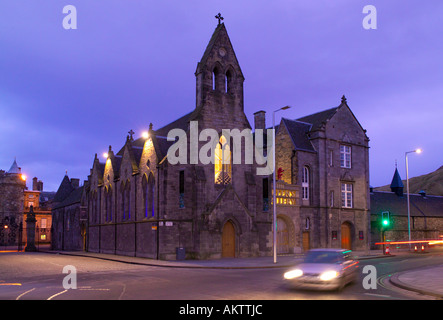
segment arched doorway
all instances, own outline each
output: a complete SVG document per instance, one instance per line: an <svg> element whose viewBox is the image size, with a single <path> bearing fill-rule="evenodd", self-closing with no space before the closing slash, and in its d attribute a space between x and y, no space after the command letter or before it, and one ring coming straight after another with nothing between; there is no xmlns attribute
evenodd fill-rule
<svg viewBox="0 0 443 320"><path fill-rule="evenodd" d="M234 258L235 256L235 228L232 222L231 221L227 221L224 226L222 232L222 257L225 258Z"/></svg>
<svg viewBox="0 0 443 320"><path fill-rule="evenodd" d="M279 217L277 219L277 253L280 254L285 254L289 253L289 231L288 226L285 220Z"/></svg>
<svg viewBox="0 0 443 320"><path fill-rule="evenodd" d="M343 222L341 226L341 248L350 250L352 247L351 227L351 223L347 222Z"/></svg>

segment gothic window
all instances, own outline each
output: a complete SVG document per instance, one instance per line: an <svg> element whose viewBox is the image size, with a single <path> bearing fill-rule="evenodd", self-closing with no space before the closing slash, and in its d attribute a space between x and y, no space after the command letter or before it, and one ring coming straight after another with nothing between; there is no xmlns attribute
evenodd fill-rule
<svg viewBox="0 0 443 320"><path fill-rule="evenodd" d="M130 198L131 200L130 194L131 196L130 189L130 184L129 179L126 184L125 191L125 198L126 210L125 210L126 215L126 219L130 219L131 217L131 203Z"/></svg>
<svg viewBox="0 0 443 320"><path fill-rule="evenodd" d="M226 138L222 135L215 149L214 170L215 168L215 184L230 184L231 182L232 167L231 166L231 153L229 145L227 142Z"/></svg>
<svg viewBox="0 0 443 320"><path fill-rule="evenodd" d="M126 213L125 194L125 185L122 181L121 188L121 212L122 218L124 221L126 217Z"/></svg>
<svg viewBox="0 0 443 320"><path fill-rule="evenodd" d="M306 166L303 167L302 178L302 199L305 200L309 200L309 187L310 175L310 171L308 167Z"/></svg>
<svg viewBox="0 0 443 320"><path fill-rule="evenodd" d="M143 208L145 218L154 217L155 212L154 209L155 202L154 204L155 181L152 173L150 173L148 178L144 177L142 186L143 188Z"/></svg>
<svg viewBox="0 0 443 320"><path fill-rule="evenodd" d="M226 72L225 79L225 92L228 93L232 93L232 81L233 79L232 72L233 71L229 70Z"/></svg>
<svg viewBox="0 0 443 320"><path fill-rule="evenodd" d="M93 193L93 201L92 199L93 205L93 222L97 223L99 220L98 204L97 199L97 193L95 190Z"/></svg>
<svg viewBox="0 0 443 320"><path fill-rule="evenodd" d="M110 185L109 187L105 187L104 194L104 198L105 204L104 202L105 208L105 221L111 221L112 219L112 191Z"/></svg>
<svg viewBox="0 0 443 320"><path fill-rule="evenodd" d="M268 178L264 178L263 181L263 211L269 211L269 180Z"/></svg>
<svg viewBox="0 0 443 320"><path fill-rule="evenodd" d="M179 173L179 208L184 208L184 193L185 185L184 187L185 182L184 175L184 170L181 170Z"/></svg>
<svg viewBox="0 0 443 320"><path fill-rule="evenodd" d="M351 168L351 148L350 146L342 145L340 147L340 164L342 168Z"/></svg>
<svg viewBox="0 0 443 320"><path fill-rule="evenodd" d="M109 186L108 191L108 203L109 221L112 221L112 188L113 187Z"/></svg>
<svg viewBox="0 0 443 320"><path fill-rule="evenodd" d="M150 173L148 181L148 198L149 202L148 203L149 205L148 210L149 210L148 214L150 214L152 218L153 217L155 216L155 181L154 177L152 173Z"/></svg>
<svg viewBox="0 0 443 320"><path fill-rule="evenodd" d="M217 67L216 66L213 70L212 75L212 88L213 90L217 90L218 89L217 86L217 82L219 74L219 71Z"/></svg>

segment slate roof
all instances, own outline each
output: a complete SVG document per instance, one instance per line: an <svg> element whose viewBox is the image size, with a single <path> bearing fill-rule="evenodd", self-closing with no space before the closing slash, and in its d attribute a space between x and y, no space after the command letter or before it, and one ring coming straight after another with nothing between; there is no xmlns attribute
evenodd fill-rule
<svg viewBox="0 0 443 320"><path fill-rule="evenodd" d="M19 168L17 164L16 159L14 159L14 161L9 170L8 169L8 173L13 174L19 174L21 173L21 169Z"/></svg>
<svg viewBox="0 0 443 320"><path fill-rule="evenodd" d="M53 207L53 209L55 209L71 205L80 202L84 186L82 186L72 190L66 197L63 201L56 203Z"/></svg>
<svg viewBox="0 0 443 320"><path fill-rule="evenodd" d="M319 129L328 121L334 116L340 106L339 106L337 107L336 107L319 112L297 119L299 121L312 124L312 126L311 130L314 131Z"/></svg>
<svg viewBox="0 0 443 320"><path fill-rule="evenodd" d="M370 195L371 214L374 215L379 214L384 211L389 211L392 215L401 216L407 216L407 198L406 194L402 197L397 196L395 193L383 191L373 191ZM443 217L443 196L428 196L430 195L423 196L419 194L410 194L410 216L427 217Z"/></svg>
<svg viewBox="0 0 443 320"><path fill-rule="evenodd" d="M282 123L285 125L294 145L295 150L300 150L312 152L316 152L308 136L309 131L311 130L312 124L303 122L297 120L293 120L282 118Z"/></svg>
<svg viewBox="0 0 443 320"><path fill-rule="evenodd" d="M396 167L395 172L390 186L391 190L393 188L403 188L404 186L398 171Z"/></svg>
<svg viewBox="0 0 443 320"><path fill-rule="evenodd" d="M53 199L54 204L55 203L58 202L62 202L74 189L69 179L68 175L65 175Z"/></svg>

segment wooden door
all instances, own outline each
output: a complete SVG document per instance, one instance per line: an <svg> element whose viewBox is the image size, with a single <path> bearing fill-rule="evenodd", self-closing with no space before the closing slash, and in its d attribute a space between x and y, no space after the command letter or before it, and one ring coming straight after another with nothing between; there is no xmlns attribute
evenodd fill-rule
<svg viewBox="0 0 443 320"><path fill-rule="evenodd" d="M222 235L222 257L227 257L234 258L235 256L235 229L233 224L229 221L227 221L224 226L223 228Z"/></svg>
<svg viewBox="0 0 443 320"><path fill-rule="evenodd" d="M345 222L341 226L341 248L346 249L351 249L351 228L350 224Z"/></svg>
<svg viewBox="0 0 443 320"><path fill-rule="evenodd" d="M307 232L303 232L302 237L302 241L303 251L306 251L310 249L310 233L306 231Z"/></svg>
<svg viewBox="0 0 443 320"><path fill-rule="evenodd" d="M279 218L277 218L277 253L280 254L285 254L289 253L289 235L288 228L286 223L283 219Z"/></svg>

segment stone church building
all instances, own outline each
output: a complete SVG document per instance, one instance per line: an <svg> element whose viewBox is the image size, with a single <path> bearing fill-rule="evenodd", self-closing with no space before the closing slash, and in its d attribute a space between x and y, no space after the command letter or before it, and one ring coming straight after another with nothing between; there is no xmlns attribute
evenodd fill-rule
<svg viewBox="0 0 443 320"><path fill-rule="evenodd" d="M232 137L223 135L223 129L251 130L266 129L265 111L256 112L253 127L245 116L243 90L244 77L224 24L219 22L196 69L196 104L194 110L158 129L151 124L147 136L134 140L132 129L122 148L114 151L110 145L105 164L100 162L96 154L84 192L84 205L87 210L85 249L89 251L161 259L176 259L183 253L187 259L206 259L228 257L271 256L273 248L272 222L273 212L272 175L257 175L258 165L254 162L233 163ZM277 189L278 239L278 252L282 254L301 252L309 248L322 247L369 248L369 185L368 138L343 97L340 106L295 120L283 118L276 131L276 153L278 173ZM185 161L176 163L170 160L177 154L168 153L176 140L170 142L167 138L172 129L181 129L189 150L196 146L201 152L210 140L194 139L191 126L198 122L198 133L209 127L219 134L211 153L213 161L208 163L193 159L190 153L185 154ZM245 158L247 151L242 143L241 155Z"/></svg>

